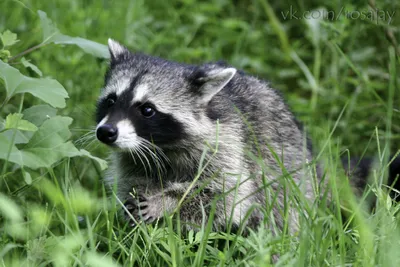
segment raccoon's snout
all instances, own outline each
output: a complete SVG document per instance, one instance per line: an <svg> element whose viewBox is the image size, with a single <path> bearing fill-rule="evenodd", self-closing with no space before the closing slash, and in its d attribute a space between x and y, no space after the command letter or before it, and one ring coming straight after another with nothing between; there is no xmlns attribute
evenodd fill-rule
<svg viewBox="0 0 400 267"><path fill-rule="evenodd" d="M118 128L112 125L107 124L103 124L105 125L102 125L97 129L96 134L97 138L102 142L106 144L110 144L114 143L117 139L118 135Z"/></svg>

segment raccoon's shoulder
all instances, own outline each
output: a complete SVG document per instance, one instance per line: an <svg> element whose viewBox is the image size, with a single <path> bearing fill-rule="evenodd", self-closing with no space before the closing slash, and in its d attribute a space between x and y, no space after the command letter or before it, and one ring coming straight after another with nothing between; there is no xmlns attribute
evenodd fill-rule
<svg viewBox="0 0 400 267"><path fill-rule="evenodd" d="M268 103L277 103L281 104L284 103L283 99L277 91L271 88L269 82L249 74L242 70L238 70L234 76L216 96L210 101L208 108L210 114L214 114L214 117L219 119L228 118L232 118L232 113L240 114L249 114L257 112L258 114L260 109L265 109L265 105ZM209 68L228 68L233 67L223 62L207 63L204 67Z"/></svg>

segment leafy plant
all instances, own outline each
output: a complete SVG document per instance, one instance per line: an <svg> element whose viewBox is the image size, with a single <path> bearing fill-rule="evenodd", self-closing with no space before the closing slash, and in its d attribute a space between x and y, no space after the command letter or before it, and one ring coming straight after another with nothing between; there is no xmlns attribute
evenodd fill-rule
<svg viewBox="0 0 400 267"><path fill-rule="evenodd" d="M92 156L84 149L79 150L68 140L71 134L68 128L72 122L72 118L56 115L57 109L65 107L68 94L62 85L56 80L49 78L34 78L23 75L20 71L6 62L10 60L15 64L17 58L33 50L29 49L12 58L7 48L18 42L16 34L7 30L0 35L3 47L0 52L2 59L0 63L0 77L3 83L2 89L5 90L5 96L0 107L4 108L12 98L21 95L17 113L8 114L5 120L1 115L0 136L0 159L3 160L2 177L8 169L8 162L18 165L11 168L13 174L21 168L24 172L26 168L32 169L49 168L61 160L68 157L82 156L94 159L103 170L106 166L105 161ZM82 38L72 37L61 34L44 12L39 11L43 32L43 42L33 48L37 49L49 43L62 44L75 44L81 47L84 51L98 56L107 57L108 53L105 46ZM27 92L40 99L48 105L38 105L23 109L24 96ZM25 59L20 60L24 67L34 69L36 73L41 73L39 69Z"/></svg>
<svg viewBox="0 0 400 267"><path fill-rule="evenodd" d="M20 239L35 237L46 222L49 216L47 212L38 207L28 212L29 232L22 226L25 222L25 213L21 207L21 197L14 198L23 191L33 190L48 197L54 205L58 205L69 214L70 218L74 218L76 213L89 212L96 207L95 199L82 188L76 186L72 193L79 192L74 198L74 202L68 202L59 187L60 178L54 174L61 171L71 157L83 157L93 161L101 171L108 167L105 161L92 155L84 149L79 149L70 141L71 133L69 128L73 119L67 116L59 115L61 109L65 107L68 94L64 87L56 79L44 77L40 69L23 56L48 44L78 45L84 52L103 58L108 58L108 51L104 45L78 37L71 37L61 33L43 11L38 12L43 32L43 41L39 44L32 47L14 56L9 51L18 42L17 35L8 30L0 34L1 46L0 55L0 167L0 212L4 217L0 221L6 222L4 229L6 235L0 238L4 238L8 236ZM47 247L53 239L39 239L26 243L28 252L41 243ZM63 246L54 249L61 261L66 259L62 256ZM0 254L7 253L8 249L20 246L15 243L2 250ZM38 197L34 202L40 202L42 198ZM88 254L88 261L94 257ZM28 94L32 96L27 103ZM24 75L21 71L29 74Z"/></svg>

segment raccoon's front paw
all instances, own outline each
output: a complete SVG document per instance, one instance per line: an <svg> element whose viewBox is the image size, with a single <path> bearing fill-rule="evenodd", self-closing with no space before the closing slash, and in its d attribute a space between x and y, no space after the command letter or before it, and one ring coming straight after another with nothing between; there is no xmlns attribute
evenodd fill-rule
<svg viewBox="0 0 400 267"><path fill-rule="evenodd" d="M139 212L142 219L145 223L151 223L155 221L157 219L161 218L163 214L162 203L158 196L147 196L140 195L138 199Z"/></svg>
<svg viewBox="0 0 400 267"><path fill-rule="evenodd" d="M131 222L131 227L138 223L142 221L146 223L151 223L162 216L163 212L162 208L162 204L159 200L157 196L148 196L140 195L136 198L132 198L128 200L125 204L125 208L127 209L130 214L126 214L126 218ZM135 220L132 220L132 216L133 218Z"/></svg>
<svg viewBox="0 0 400 267"><path fill-rule="evenodd" d="M131 224L129 225L133 227L140 222L139 211L138 200L135 198L129 198L124 204L124 216L127 221Z"/></svg>

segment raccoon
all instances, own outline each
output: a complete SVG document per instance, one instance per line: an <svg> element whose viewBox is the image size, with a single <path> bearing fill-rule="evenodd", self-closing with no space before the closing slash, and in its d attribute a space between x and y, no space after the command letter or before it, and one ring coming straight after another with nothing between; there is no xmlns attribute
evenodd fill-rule
<svg viewBox="0 0 400 267"><path fill-rule="evenodd" d="M116 195L125 206L126 217L133 225L139 222L152 223L167 214L178 213L181 223L191 230L206 222L212 212L214 217L212 223L214 230L243 227L255 228L262 225L274 229L283 229L286 224L292 232L298 228L298 213L294 203L288 203L291 181L300 189L305 199L312 201L316 198L313 188L312 174L306 165L312 161L310 148L306 144L307 138L280 95L264 81L222 63L209 63L199 66L168 61L160 58L132 52L116 41L109 39L108 44L111 58L109 68L97 107L97 138L112 149L110 170L105 180L111 185L116 184ZM268 205L272 206L272 213L265 212Z"/></svg>

